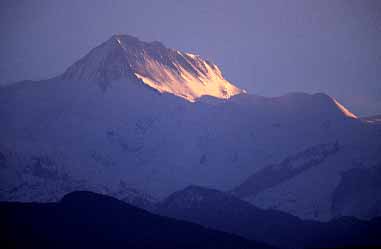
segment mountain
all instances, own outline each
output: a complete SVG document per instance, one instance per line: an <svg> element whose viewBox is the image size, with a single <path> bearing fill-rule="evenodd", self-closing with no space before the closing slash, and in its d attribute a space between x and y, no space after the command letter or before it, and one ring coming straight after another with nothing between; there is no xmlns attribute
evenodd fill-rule
<svg viewBox="0 0 381 249"><path fill-rule="evenodd" d="M296 217L286 213L273 210L268 210L260 209L231 195L215 190L197 186L190 186L171 195L159 204L156 212L163 215L200 224L223 231L239 235L244 237L276 246L280 248L341 248L359 246L357 247L381 246L381 240L377 234L381 227L381 217L370 221L361 221L353 218L345 217L323 223L310 220L302 220Z"/></svg>
<svg viewBox="0 0 381 249"><path fill-rule="evenodd" d="M197 55L167 48L161 43L156 41L150 43L141 41L135 37L127 35L114 35L110 39L93 50L89 54L67 69L65 73L60 76L62 79L75 80L109 81L124 78L132 78L136 77L149 86L159 91L173 94L184 98L190 101L194 101L198 98L204 95L208 95L225 99L237 94L245 92L224 79L218 66L204 59Z"/></svg>
<svg viewBox="0 0 381 249"><path fill-rule="evenodd" d="M243 238L203 227L199 225L155 215L110 197L86 191L82 192L74 192L67 195L58 203L0 203L1 230L0 241L2 248L124 248L199 248L271 248L263 244L243 239Z"/></svg>
<svg viewBox="0 0 381 249"><path fill-rule="evenodd" d="M292 93L277 97L264 97L246 93L223 97L203 88L207 93L199 98L189 98L170 91L163 91L141 79L137 75L147 77L163 86L177 86L172 82L160 77L170 72L184 82L182 86L193 85L194 81L189 76L181 78L179 71L185 70L194 77L214 79L214 74L218 74L215 66L213 73L202 58L165 48L156 42L150 43L142 42L133 37L117 35L112 37L74 64L63 74L51 79L36 82L26 81L0 88L0 201L53 201L61 199L64 194L76 190L87 190L111 195L128 201L138 193L143 199L132 203L145 206L189 185L202 185L225 191L230 191L270 165L285 166L284 170L272 170L274 179L253 198L242 197L263 208L275 208L303 218L322 220L328 220L339 215L342 209L332 209L334 192L341 181L343 173L356 167L369 168L381 161L381 126L365 122L351 114L334 98L322 93ZM308 163L298 169L293 169L294 163L280 163L288 158ZM214 81L209 81L208 86L218 86ZM288 176L281 181L277 177L284 174ZM374 216L373 210L367 217ZM150 67L151 63L160 66Z"/></svg>

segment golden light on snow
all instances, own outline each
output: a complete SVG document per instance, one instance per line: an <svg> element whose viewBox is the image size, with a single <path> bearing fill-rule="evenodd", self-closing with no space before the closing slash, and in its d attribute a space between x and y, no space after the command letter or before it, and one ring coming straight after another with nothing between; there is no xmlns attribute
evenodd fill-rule
<svg viewBox="0 0 381 249"><path fill-rule="evenodd" d="M348 117L356 119L359 118L356 115L351 112L341 104L334 98L332 98L337 107L342 111L342 113Z"/></svg>
<svg viewBox="0 0 381 249"><path fill-rule="evenodd" d="M184 59L190 62L190 65L194 65L189 61L189 57L206 69L206 72L201 72L198 67L192 66L198 75L194 75L184 68L179 64L175 64L177 71L174 70L156 61L149 58L145 58L144 65L141 65L145 68L146 76L135 72L135 76L142 80L146 84L162 92L168 92L184 98L192 102L193 102L198 98L205 95L215 96L214 97L226 99L245 91L240 89L239 89L223 78L222 73L216 65L211 65L206 62L196 55L188 53L176 52L184 58Z"/></svg>

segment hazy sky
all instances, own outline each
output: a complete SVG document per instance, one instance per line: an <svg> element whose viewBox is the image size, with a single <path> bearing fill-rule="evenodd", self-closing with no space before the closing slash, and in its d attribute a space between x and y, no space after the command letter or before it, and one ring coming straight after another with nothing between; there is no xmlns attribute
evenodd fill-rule
<svg viewBox="0 0 381 249"><path fill-rule="evenodd" d="M280 95L291 91L324 92L334 96L356 114L362 115L381 114L381 0L253 0L244 1L200 0L175 0L171 1L147 0L126 1L82 0L0 0L0 84L27 79L44 79L61 73L71 64L97 45L116 33L127 33L148 41L159 40L169 47L199 54L219 65L227 79L252 93L269 96Z"/></svg>

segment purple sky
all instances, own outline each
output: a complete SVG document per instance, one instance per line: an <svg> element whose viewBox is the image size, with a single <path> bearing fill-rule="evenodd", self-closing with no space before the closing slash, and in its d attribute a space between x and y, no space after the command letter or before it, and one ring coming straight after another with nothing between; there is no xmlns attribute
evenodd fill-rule
<svg viewBox="0 0 381 249"><path fill-rule="evenodd" d="M381 0L250 0L246 1L198 0L175 0L171 1L143 0L130 1L122 0L107 1L99 0L0 0L0 84L26 79L44 79L61 73L71 64L97 45L116 33L124 33L137 36L144 41L159 40L169 47L199 54L220 66L226 78L251 93L269 96L280 95L291 91L324 92L335 97L356 114L361 115L381 114Z"/></svg>

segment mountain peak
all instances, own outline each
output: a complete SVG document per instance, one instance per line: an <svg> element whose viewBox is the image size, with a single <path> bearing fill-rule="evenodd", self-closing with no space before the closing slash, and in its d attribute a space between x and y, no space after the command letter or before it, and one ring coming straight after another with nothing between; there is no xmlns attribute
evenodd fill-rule
<svg viewBox="0 0 381 249"><path fill-rule="evenodd" d="M121 34L116 34L99 46L92 50L85 56L77 62L68 68L61 78L65 79L78 80L110 81L125 78L132 78L139 79L145 84L161 92L167 92L184 98L192 102L202 96L207 95L225 99L238 94L246 92L232 84L225 79L217 65L203 59L198 55L182 52L174 49L166 48L162 43L157 41L149 42L144 42L133 36Z"/></svg>

